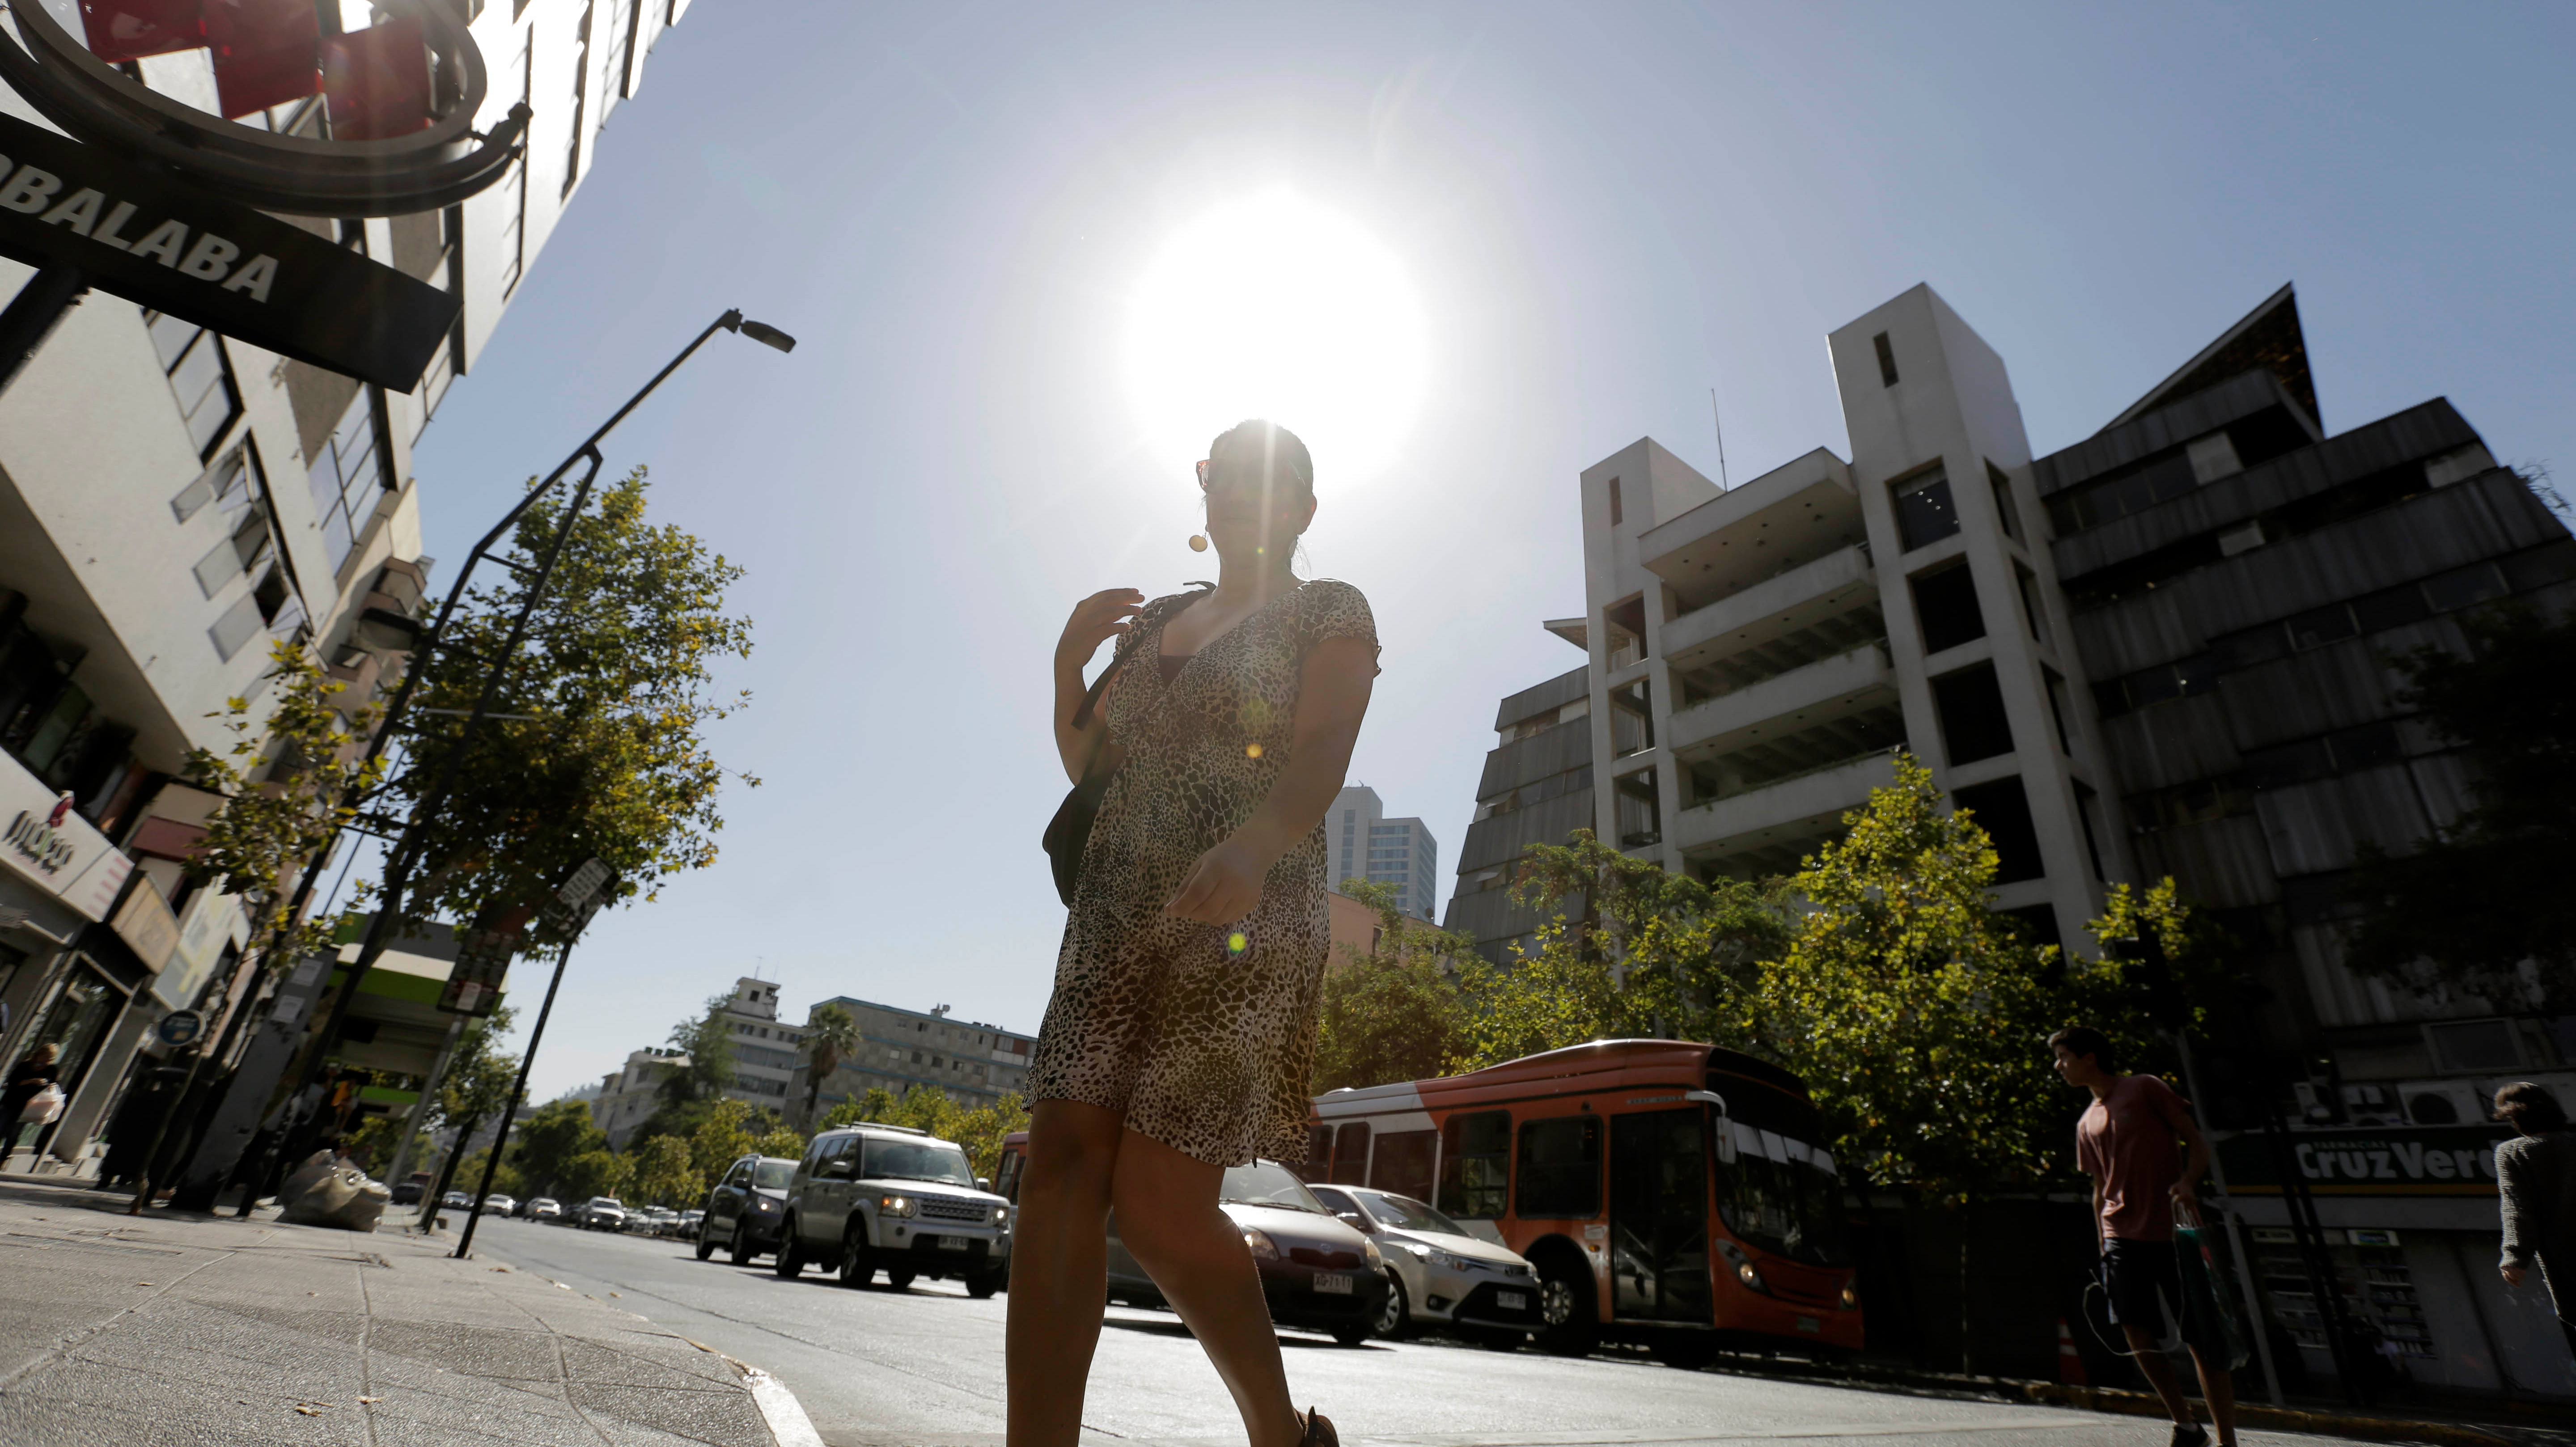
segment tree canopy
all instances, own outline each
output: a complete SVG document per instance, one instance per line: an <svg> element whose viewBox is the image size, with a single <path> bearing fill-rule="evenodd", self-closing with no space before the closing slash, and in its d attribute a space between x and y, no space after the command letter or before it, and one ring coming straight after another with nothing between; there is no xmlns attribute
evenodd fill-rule
<svg viewBox="0 0 2576 1447"><path fill-rule="evenodd" d="M1317 1092L1433 1077L1449 1072L1460 1055L1467 1014L1452 975L1460 960L1472 958L1472 941L1403 915L1393 885L1349 878L1340 891L1374 908L1380 919L1372 950L1345 949L1345 959L1330 962L1321 988L1312 1087Z"/></svg>

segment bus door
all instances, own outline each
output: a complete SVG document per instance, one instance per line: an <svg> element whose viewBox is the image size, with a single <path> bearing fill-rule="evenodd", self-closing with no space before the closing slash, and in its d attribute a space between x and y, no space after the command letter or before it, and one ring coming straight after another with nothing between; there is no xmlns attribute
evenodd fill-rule
<svg viewBox="0 0 2576 1447"><path fill-rule="evenodd" d="M1712 1324L1714 1319L1709 1257L1707 1130L1704 1110L1695 1108L1620 1114L1612 1117L1611 1211L1613 1310L1616 1317Z"/></svg>

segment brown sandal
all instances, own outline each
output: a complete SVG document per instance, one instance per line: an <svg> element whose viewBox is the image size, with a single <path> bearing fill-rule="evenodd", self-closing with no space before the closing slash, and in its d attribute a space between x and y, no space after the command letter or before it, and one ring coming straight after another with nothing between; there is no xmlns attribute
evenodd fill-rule
<svg viewBox="0 0 2576 1447"><path fill-rule="evenodd" d="M1339 1447L1338 1436L1333 1424L1310 1407L1304 1418L1304 1427L1300 1440L1300 1447Z"/></svg>

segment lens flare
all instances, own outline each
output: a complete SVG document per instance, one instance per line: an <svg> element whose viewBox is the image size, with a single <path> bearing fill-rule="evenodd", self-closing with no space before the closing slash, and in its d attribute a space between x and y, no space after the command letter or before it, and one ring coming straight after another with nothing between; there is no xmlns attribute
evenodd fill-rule
<svg viewBox="0 0 2576 1447"><path fill-rule="evenodd" d="M1178 231L1147 266L1134 293L1129 319L1127 372L1153 453L1197 457L1214 434L1246 417L1267 417L1297 432L1316 457L1319 487L1328 498L1334 485L1372 476L1392 464L1419 401L1425 370L1425 331L1420 306L1397 255L1349 219L1282 189L1223 207Z"/></svg>
<svg viewBox="0 0 2576 1447"><path fill-rule="evenodd" d="M1245 932L1238 930L1229 934L1226 941L1227 952L1231 955L1239 957L1247 952L1249 947L1249 938Z"/></svg>

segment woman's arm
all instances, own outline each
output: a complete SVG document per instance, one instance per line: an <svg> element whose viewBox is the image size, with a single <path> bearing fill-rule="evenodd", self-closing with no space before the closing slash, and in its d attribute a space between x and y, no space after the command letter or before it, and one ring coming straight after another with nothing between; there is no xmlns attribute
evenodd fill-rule
<svg viewBox="0 0 2576 1447"><path fill-rule="evenodd" d="M1371 694L1376 667L1374 645L1366 639L1344 636L1318 641L1303 662L1289 761L1260 807L1232 835L1202 856L1165 911L1176 916L1210 924L1228 924L1248 914L1259 900L1269 868L1315 828L1344 784L1349 761Z"/></svg>
<svg viewBox="0 0 2576 1447"><path fill-rule="evenodd" d="M1124 635L1141 609L1145 596L1136 589L1111 588L1092 595L1075 606L1054 652L1054 734L1061 761L1069 780L1078 784L1106 736L1105 708L1097 708L1083 726L1077 728L1073 719L1087 691L1082 670L1102 641Z"/></svg>
<svg viewBox="0 0 2576 1447"><path fill-rule="evenodd" d="M2523 1152L2507 1152L2500 1145L2495 1154L2501 1214L2501 1250L2499 1270L2508 1285L2519 1286L2524 1273L2534 1261L2533 1244L2525 1240L2522 1220L2528 1194L2522 1172Z"/></svg>

